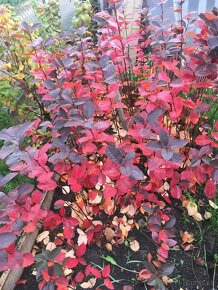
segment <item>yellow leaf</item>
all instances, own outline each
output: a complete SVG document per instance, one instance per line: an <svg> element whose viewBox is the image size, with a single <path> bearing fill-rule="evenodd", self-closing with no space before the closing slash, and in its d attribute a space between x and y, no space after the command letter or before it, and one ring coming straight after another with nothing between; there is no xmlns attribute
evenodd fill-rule
<svg viewBox="0 0 218 290"><path fill-rule="evenodd" d="M19 71L23 71L24 69L24 65L21 63L19 66Z"/></svg>
<svg viewBox="0 0 218 290"><path fill-rule="evenodd" d="M56 246L53 242L49 242L46 247L46 251L47 250L51 251L56 248Z"/></svg>
<svg viewBox="0 0 218 290"><path fill-rule="evenodd" d="M137 252L140 248L139 242L137 240L133 240L135 241L130 242L130 247L132 251Z"/></svg>
<svg viewBox="0 0 218 290"><path fill-rule="evenodd" d="M192 216L196 221L202 221L203 219L202 215L198 212Z"/></svg>
<svg viewBox="0 0 218 290"><path fill-rule="evenodd" d="M20 80L25 78L25 75L22 73L17 73L19 74L15 74L14 76L16 79L20 79Z"/></svg>
<svg viewBox="0 0 218 290"><path fill-rule="evenodd" d="M211 218L212 214L211 213L207 211L207 212L204 213L204 217L206 220Z"/></svg>
<svg viewBox="0 0 218 290"><path fill-rule="evenodd" d="M49 236L47 236L43 241L44 245L47 245L48 244L50 240Z"/></svg>
<svg viewBox="0 0 218 290"><path fill-rule="evenodd" d="M197 204L192 202L189 202L187 206L188 214L190 216L191 216L195 215L198 211Z"/></svg>
<svg viewBox="0 0 218 290"><path fill-rule="evenodd" d="M49 231L44 231L38 235L36 240L37 242L41 242L49 236Z"/></svg>
<svg viewBox="0 0 218 290"><path fill-rule="evenodd" d="M110 243L106 243L106 245L105 246L108 251L112 251L112 244Z"/></svg>
<svg viewBox="0 0 218 290"><path fill-rule="evenodd" d="M82 282L84 283L80 284L80 288L81 287L84 289L90 289L94 287L96 283L97 278L92 278L86 282Z"/></svg>
<svg viewBox="0 0 218 290"><path fill-rule="evenodd" d="M211 200L209 200L209 203L212 208L217 209L218 209L218 206Z"/></svg>

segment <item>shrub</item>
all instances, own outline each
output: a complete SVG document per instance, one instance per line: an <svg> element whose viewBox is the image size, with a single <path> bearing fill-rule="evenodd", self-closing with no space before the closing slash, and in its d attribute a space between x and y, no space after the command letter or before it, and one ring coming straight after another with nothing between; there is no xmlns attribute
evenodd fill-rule
<svg viewBox="0 0 218 290"><path fill-rule="evenodd" d="M97 278L102 277L91 265L87 265L81 280L72 274L70 281L65 276L66 270L71 272L79 264L84 265L84 255L88 246L96 241L104 241L105 227L111 227L117 244L122 243L133 226L125 226L139 211L143 214L154 241L158 246L156 258L146 263L146 268L139 273L139 279L156 288L164 287L160 277L172 274L174 265L167 263L169 249L176 244L174 232L175 219L170 215L173 202L182 198L185 192L194 197L200 188L204 188L205 195L209 200L215 197L218 172L217 154L218 122L208 122L208 113L211 109L208 100L216 101L214 96L217 91L217 49L213 44L217 31L214 24L218 17L213 13L201 14L197 24L202 32L198 34L189 33L187 29L192 20L190 15L183 17L179 26L174 27L155 22L144 28L138 21L138 30L130 35L126 33L131 22L123 18L116 8L120 1L109 0L114 9L114 17L105 12L97 13L93 19L99 24L97 45L79 29L78 36L72 35L55 38L63 44L60 50L53 52L46 48L43 42L37 42L31 56L37 67L30 72L36 86L36 92L43 107L44 118L3 130L0 134L0 139L5 141L0 153L0 158L4 159L12 172L27 176L36 180L37 184L18 188L7 196L2 194L4 206L1 211L2 225L0 229L1 247L1 271L16 265L25 267L35 263L40 289L57 286L57 289L67 289L68 282L73 287L91 274ZM58 228L63 238L55 237L53 241L53 251L45 250L35 257L30 253L20 254L15 248L15 241L22 231L29 233L35 230L39 222L43 228L51 232ZM62 197L55 202L54 209L46 210L40 208L40 203L47 192L59 189L63 192ZM107 275L103 276L106 288L114 290L106 270ZM187 33L193 36L194 45L185 45ZM104 225L100 217L102 213L106 214L108 222ZM31 36L31 27L24 26L25 32ZM26 144L22 143L27 135ZM177 11L182 14L182 8ZM7 218L7 225L3 222Z"/></svg>

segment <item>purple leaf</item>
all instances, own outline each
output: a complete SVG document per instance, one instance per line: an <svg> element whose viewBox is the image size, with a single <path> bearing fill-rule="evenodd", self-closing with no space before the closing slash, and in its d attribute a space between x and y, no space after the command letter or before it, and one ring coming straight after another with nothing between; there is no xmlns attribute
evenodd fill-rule
<svg viewBox="0 0 218 290"><path fill-rule="evenodd" d="M128 152L125 157L125 163L129 163L131 161L133 161L131 160L135 158L135 152L134 151L132 152Z"/></svg>
<svg viewBox="0 0 218 290"><path fill-rule="evenodd" d="M20 28L25 31L28 32L29 32L29 26L27 22L24 22L20 23Z"/></svg>
<svg viewBox="0 0 218 290"><path fill-rule="evenodd" d="M3 187L5 185L10 181L16 176L17 176L18 173L14 172L8 174L2 178L0 176L0 187Z"/></svg>
<svg viewBox="0 0 218 290"><path fill-rule="evenodd" d="M16 239L16 235L15 235L11 233L4 233L0 234L0 249L2 249L6 248L12 244Z"/></svg>
<svg viewBox="0 0 218 290"><path fill-rule="evenodd" d="M144 177L144 173L136 166L121 166L120 169L121 173L135 180L142 180Z"/></svg>
<svg viewBox="0 0 218 290"><path fill-rule="evenodd" d="M91 118L93 116L95 109L95 107L92 101L90 101L88 102L83 105L83 110L82 108L83 114L86 118L87 119Z"/></svg>
<svg viewBox="0 0 218 290"><path fill-rule="evenodd" d="M169 137L164 130L161 129L160 132L160 141L164 146L168 146L167 145L169 141Z"/></svg>
<svg viewBox="0 0 218 290"><path fill-rule="evenodd" d="M65 58L63 61L64 68L68 69L72 67L74 63L73 58Z"/></svg>
<svg viewBox="0 0 218 290"><path fill-rule="evenodd" d="M44 85L46 89L53 90L56 88L55 84L51 79L47 79L44 81Z"/></svg>
<svg viewBox="0 0 218 290"><path fill-rule="evenodd" d="M133 120L137 123L143 125L144 125L144 121L143 117L142 117L139 115L135 115L134 117L133 115Z"/></svg>
<svg viewBox="0 0 218 290"><path fill-rule="evenodd" d="M104 54L101 58L99 62L100 66L102 67L100 68L105 68L107 66L110 59L110 57L106 54Z"/></svg>
<svg viewBox="0 0 218 290"><path fill-rule="evenodd" d="M167 149L163 149L162 152L162 157L166 160L168 161L169 160L173 157L173 152L171 150Z"/></svg>
<svg viewBox="0 0 218 290"><path fill-rule="evenodd" d="M8 253L6 251L2 250L0 252L0 271L3 271L6 266L8 262Z"/></svg>
<svg viewBox="0 0 218 290"><path fill-rule="evenodd" d="M106 154L109 158L112 161L117 164L122 164L123 160L123 156L121 152L118 148L115 147L115 145L109 145L106 149Z"/></svg>
<svg viewBox="0 0 218 290"><path fill-rule="evenodd" d="M30 29L31 34L32 33L37 29L40 27L41 27L41 23L39 22L34 24L33 24L31 28Z"/></svg>
<svg viewBox="0 0 218 290"><path fill-rule="evenodd" d="M162 150L162 147L160 143L159 145L159 143L155 141L151 141L147 143L146 147L155 151L156 150Z"/></svg>
<svg viewBox="0 0 218 290"><path fill-rule="evenodd" d="M167 263L163 265L162 265L160 269L159 268L159 272L160 272L162 276L168 276L172 274L174 270L175 266L175 264L173 263Z"/></svg>
<svg viewBox="0 0 218 290"><path fill-rule="evenodd" d="M185 146L188 142L189 141L178 139L176 139L170 138L170 140L168 144L168 147L171 148L181 148Z"/></svg>
<svg viewBox="0 0 218 290"><path fill-rule="evenodd" d="M68 116L65 110L61 107L59 109L59 113L60 117L62 117L64 119L68 119Z"/></svg>
<svg viewBox="0 0 218 290"><path fill-rule="evenodd" d="M149 113L148 113L146 121L149 123L155 123L160 116L164 113L164 110L162 109L156 109L154 110Z"/></svg>

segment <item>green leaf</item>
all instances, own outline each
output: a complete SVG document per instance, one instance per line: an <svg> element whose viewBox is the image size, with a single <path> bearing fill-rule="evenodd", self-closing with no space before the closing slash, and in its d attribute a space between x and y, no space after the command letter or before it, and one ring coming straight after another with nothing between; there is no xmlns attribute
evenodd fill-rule
<svg viewBox="0 0 218 290"><path fill-rule="evenodd" d="M115 261L113 257L109 256L107 256L102 258L106 259L105 260L113 265L118 265L116 261Z"/></svg>

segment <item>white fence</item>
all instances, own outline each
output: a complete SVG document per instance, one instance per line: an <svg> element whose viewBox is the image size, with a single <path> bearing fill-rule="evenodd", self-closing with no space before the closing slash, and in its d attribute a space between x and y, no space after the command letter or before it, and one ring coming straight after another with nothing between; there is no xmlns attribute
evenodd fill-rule
<svg viewBox="0 0 218 290"><path fill-rule="evenodd" d="M24 1L15 7L15 12L16 10L17 15L21 17L22 21L30 22L34 22L33 23L37 21L37 18L34 13L33 5L31 0L28 0ZM74 12L73 7L72 0L60 0L60 8L61 22L64 29L69 29L71 26L71 19L73 18ZM38 0L39 5L43 4L42 3L42 0Z"/></svg>

